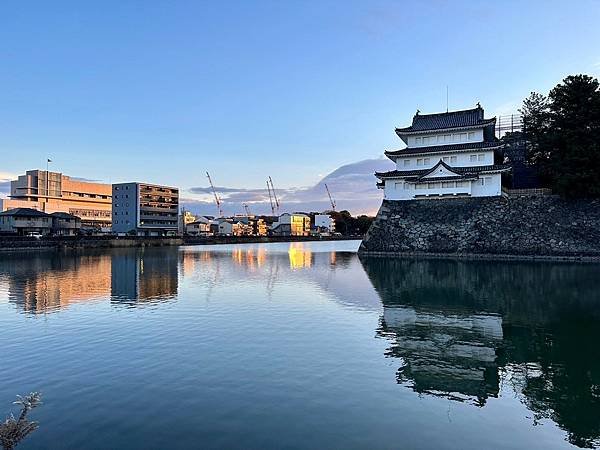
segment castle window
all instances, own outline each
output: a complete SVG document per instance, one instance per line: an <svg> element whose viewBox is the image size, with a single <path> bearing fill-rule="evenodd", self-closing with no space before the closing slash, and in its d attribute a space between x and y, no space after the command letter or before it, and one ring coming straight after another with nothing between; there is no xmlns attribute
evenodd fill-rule
<svg viewBox="0 0 600 450"><path fill-rule="evenodd" d="M470 162L476 162L477 160L477 155L470 155Z"/></svg>
<svg viewBox="0 0 600 450"><path fill-rule="evenodd" d="M426 165L430 163L430 158L424 158L424 164Z"/></svg>
<svg viewBox="0 0 600 450"><path fill-rule="evenodd" d="M474 140L475 138L475 132L469 132L468 135L468 140Z"/></svg>
<svg viewBox="0 0 600 450"><path fill-rule="evenodd" d="M455 156L451 156L450 160L452 164L453 163L456 163L457 161L457 157Z"/></svg>
<svg viewBox="0 0 600 450"><path fill-rule="evenodd" d="M404 166L408 166L410 165L410 161L409 159L405 159L404 162Z"/></svg>
<svg viewBox="0 0 600 450"><path fill-rule="evenodd" d="M479 161L483 161L485 159L485 155L483 154L478 154L477 156L477 160Z"/></svg>
<svg viewBox="0 0 600 450"><path fill-rule="evenodd" d="M417 166L422 166L423 164L423 160L422 158L418 158L417 161Z"/></svg>

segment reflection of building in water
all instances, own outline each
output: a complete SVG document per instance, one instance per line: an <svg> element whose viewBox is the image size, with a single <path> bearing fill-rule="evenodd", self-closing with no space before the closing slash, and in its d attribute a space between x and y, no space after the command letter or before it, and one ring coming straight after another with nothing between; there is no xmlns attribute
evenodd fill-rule
<svg viewBox="0 0 600 450"><path fill-rule="evenodd" d="M266 259L266 249L262 246L257 248L249 247L248 248L238 247L232 249L231 253L232 259L237 265L242 266L251 270L263 267L265 263Z"/></svg>
<svg viewBox="0 0 600 450"><path fill-rule="evenodd" d="M24 311L36 313L67 306L72 303L86 301L96 298L107 296L110 292L110 257L105 254L94 254L86 256L70 255L43 254L29 255L4 255L0 263L0 274L6 274L10 301L22 307Z"/></svg>
<svg viewBox="0 0 600 450"><path fill-rule="evenodd" d="M419 309L412 307L384 307L382 323L379 333L393 340L394 344L389 350L387 355L402 358L406 364L398 370L398 382L409 382L417 392L442 395L457 399L468 398L477 399L477 404L484 404L488 396L497 396L499 389L499 380L496 359L496 348L502 340L502 331L501 318L497 316L473 314L442 314L438 312Z"/></svg>
<svg viewBox="0 0 600 450"><path fill-rule="evenodd" d="M598 267L594 265L451 261L366 258L361 261L383 304L384 312L378 334L390 340L389 356L399 358L398 381L409 383L415 390L460 399L464 396L481 400L498 392L498 381L520 399L534 414L534 419L549 418L567 432L569 442L582 447L600 446L600 343L600 291L597 286Z"/></svg>
<svg viewBox="0 0 600 450"><path fill-rule="evenodd" d="M293 269L309 268L312 266L312 262L313 256L310 247L306 246L301 242L291 242L288 251L290 266Z"/></svg>
<svg viewBox="0 0 600 450"><path fill-rule="evenodd" d="M171 298L177 294L178 286L178 267L179 257L177 248L167 248L145 249L114 249L111 255L112 264L111 279L111 293L114 300L131 301L161 299Z"/></svg>

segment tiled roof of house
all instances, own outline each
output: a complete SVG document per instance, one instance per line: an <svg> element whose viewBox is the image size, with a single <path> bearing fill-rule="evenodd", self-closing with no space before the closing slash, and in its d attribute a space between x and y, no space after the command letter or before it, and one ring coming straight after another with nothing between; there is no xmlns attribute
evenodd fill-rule
<svg viewBox="0 0 600 450"><path fill-rule="evenodd" d="M420 147L412 147L391 151L385 151L386 156L390 157L428 153L455 152L466 151L470 150L491 149L500 148L503 144L497 139L493 141L483 142L476 142L444 145Z"/></svg>
<svg viewBox="0 0 600 450"><path fill-rule="evenodd" d="M0 215L7 216L33 217L50 217L50 215L44 212L30 208L15 208L0 213Z"/></svg>
<svg viewBox="0 0 600 450"><path fill-rule="evenodd" d="M473 109L456 111L443 113L429 114L421 114L417 113L413 118L411 126L403 128L397 128L396 133L398 134L436 130L480 126L489 125L495 123L496 118L484 119L484 110L479 106Z"/></svg>

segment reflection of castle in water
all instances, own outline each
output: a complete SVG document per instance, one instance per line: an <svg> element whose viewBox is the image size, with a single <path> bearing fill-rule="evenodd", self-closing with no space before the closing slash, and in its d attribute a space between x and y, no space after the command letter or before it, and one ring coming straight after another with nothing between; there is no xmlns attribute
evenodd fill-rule
<svg viewBox="0 0 600 450"><path fill-rule="evenodd" d="M416 391L485 405L487 399L501 394L501 384L508 385L534 414L535 419L550 418L566 431L570 442L585 447L600 445L600 347L600 292L595 285L599 266L569 264L513 263L365 258L362 263L383 304L384 310L378 334L392 342L386 354L399 359L398 382L409 385Z"/></svg>
<svg viewBox="0 0 600 450"><path fill-rule="evenodd" d="M474 314L454 314L445 315L435 312L412 307L400 307L396 308L385 308L380 330L381 335L396 340L387 355L403 358L406 364L397 372L398 381L411 383L415 391L459 399L476 398L478 404L484 404L488 396L497 396L499 389L499 382L496 352L496 348L502 341L502 329L501 318L497 316Z"/></svg>

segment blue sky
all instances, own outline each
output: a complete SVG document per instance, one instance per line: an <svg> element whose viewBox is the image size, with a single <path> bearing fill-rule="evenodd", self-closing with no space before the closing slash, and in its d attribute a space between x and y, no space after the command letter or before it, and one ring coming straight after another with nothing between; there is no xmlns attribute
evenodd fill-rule
<svg viewBox="0 0 600 450"><path fill-rule="evenodd" d="M46 156L54 160L52 168L70 175L111 182L137 180L176 185L184 190L206 186L205 170L209 170L216 184L233 188L262 188L269 174L282 189L315 185L323 176L346 164L380 157L385 149L401 147L393 127L408 124L417 107L424 113L444 110L447 84L451 109L471 107L480 100L488 115L513 112L531 89L545 92L569 73L600 74L600 3L596 1L512 1L498 2L460 1L319 1L225 2L175 1L106 1L98 2L41 2L3 1L0 8L0 179L45 165Z"/></svg>

